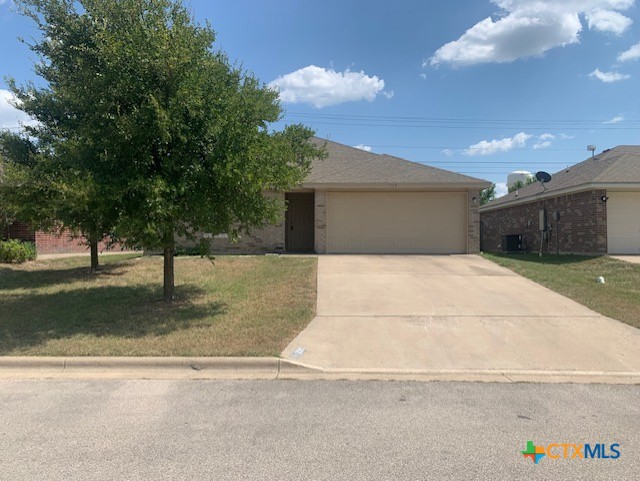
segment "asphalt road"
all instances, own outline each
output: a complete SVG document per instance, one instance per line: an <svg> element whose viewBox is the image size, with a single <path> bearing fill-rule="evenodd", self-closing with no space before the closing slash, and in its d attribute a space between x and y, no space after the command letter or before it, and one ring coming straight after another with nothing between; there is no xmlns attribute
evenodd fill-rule
<svg viewBox="0 0 640 481"><path fill-rule="evenodd" d="M256 381L247 382L186 381L0 381L0 480L162 480L166 479L325 480L564 479L636 479L640 470L640 386L447 383ZM620 443L620 459L542 459L537 466L520 454L529 439L538 444L561 443Z"/></svg>

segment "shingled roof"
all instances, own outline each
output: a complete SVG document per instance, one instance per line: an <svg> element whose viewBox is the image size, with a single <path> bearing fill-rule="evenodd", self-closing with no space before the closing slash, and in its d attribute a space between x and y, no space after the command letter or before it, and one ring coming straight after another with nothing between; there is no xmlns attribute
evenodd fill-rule
<svg viewBox="0 0 640 481"><path fill-rule="evenodd" d="M471 188L483 189L489 187L490 183L484 180L433 167L384 154L377 154L323 139L316 138L312 141L318 145L324 145L328 155L325 159L320 159L312 161L312 169L303 186L307 187L338 186L373 185L386 186L392 184L397 186L416 187L433 186Z"/></svg>
<svg viewBox="0 0 640 481"><path fill-rule="evenodd" d="M640 184L640 146L619 146L603 152L582 162L554 173L550 182L544 184L544 188L538 181L497 199L482 207L481 210L488 210L517 202L531 201L543 196L547 197L555 194L566 193L613 184Z"/></svg>

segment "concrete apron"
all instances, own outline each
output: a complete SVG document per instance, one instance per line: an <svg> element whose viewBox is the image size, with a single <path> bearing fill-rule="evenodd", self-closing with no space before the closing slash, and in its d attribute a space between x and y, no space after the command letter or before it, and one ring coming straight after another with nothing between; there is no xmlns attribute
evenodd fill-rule
<svg viewBox="0 0 640 481"><path fill-rule="evenodd" d="M477 256L320 256L318 270L318 315L281 354L286 360L330 373L409 373L457 380L505 377L510 380L597 382L640 382L640 330L600 315L560 295ZM594 282L594 289L601 287Z"/></svg>

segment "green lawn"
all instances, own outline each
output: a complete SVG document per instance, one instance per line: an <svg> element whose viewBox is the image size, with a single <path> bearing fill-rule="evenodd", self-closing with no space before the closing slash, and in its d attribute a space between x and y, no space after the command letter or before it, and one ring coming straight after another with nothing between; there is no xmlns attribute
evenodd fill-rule
<svg viewBox="0 0 640 481"><path fill-rule="evenodd" d="M102 270L96 276L88 273L88 257L32 262L20 265L0 265L0 355L101 356L276 356L309 323L315 312L317 259L285 256L219 257L212 261L196 257L179 257L175 259L176 281L176 302L167 306L162 300L162 257L104 256Z"/></svg>
<svg viewBox="0 0 640 481"><path fill-rule="evenodd" d="M607 256L589 257L570 255L545 255L540 259L537 254L514 255L498 254L484 254L484 257L490 260L584 305L608 317L619 320L636 327L640 328L640 265L624 262ZM598 284L595 279L603 275L606 284Z"/></svg>

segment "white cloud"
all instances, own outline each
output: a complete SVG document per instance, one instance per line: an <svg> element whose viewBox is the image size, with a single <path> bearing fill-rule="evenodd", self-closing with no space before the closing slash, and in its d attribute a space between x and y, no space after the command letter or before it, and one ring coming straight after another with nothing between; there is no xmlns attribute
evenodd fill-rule
<svg viewBox="0 0 640 481"><path fill-rule="evenodd" d="M453 66L464 66L483 63L504 63L527 57L538 57L553 48L578 43L583 26L580 19L580 14L585 16L591 29L621 34L633 21L618 12L627 9L633 5L635 0L490 0L501 9L495 20L489 17L479 22L470 28L459 38L440 47L423 65L437 66L443 64L449 64Z"/></svg>
<svg viewBox="0 0 640 481"><path fill-rule="evenodd" d="M549 133L545 133L538 136L538 141L533 145L533 149L542 149L550 147L552 145L552 141L556 139L556 135Z"/></svg>
<svg viewBox="0 0 640 481"><path fill-rule="evenodd" d="M482 156L494 154L498 152L506 152L518 147L523 147L532 136L531 134L528 134L521 132L510 138L505 138L498 140L492 140L490 141L484 140L471 146L463 151L464 154L470 156L482 155Z"/></svg>
<svg viewBox="0 0 640 481"><path fill-rule="evenodd" d="M586 14L586 18L588 23L589 28L603 32L611 32L617 35L620 35L630 27L633 22L631 19L615 11L611 10L594 9L592 12Z"/></svg>
<svg viewBox="0 0 640 481"><path fill-rule="evenodd" d="M446 149L442 150L442 153L447 156L450 157L455 153L454 150L450 149Z"/></svg>
<svg viewBox="0 0 640 481"><path fill-rule="evenodd" d="M618 115L607 121L603 122L603 124L614 124L619 123L624 121L624 116L622 115Z"/></svg>
<svg viewBox="0 0 640 481"><path fill-rule="evenodd" d="M498 198L508 194L508 188L506 183L496 183L496 193L495 197Z"/></svg>
<svg viewBox="0 0 640 481"><path fill-rule="evenodd" d="M618 62L623 62L633 60L640 58L640 43L637 43L625 51L620 53L617 58Z"/></svg>
<svg viewBox="0 0 640 481"><path fill-rule="evenodd" d="M420 75L419 73L419 77L426 80L427 79L427 75L425 73L421 73Z"/></svg>
<svg viewBox="0 0 640 481"><path fill-rule="evenodd" d="M22 111L17 109L12 105L16 99L12 92L4 89L0 89L0 129L15 129L19 128L21 124L28 125L34 125L35 121Z"/></svg>
<svg viewBox="0 0 640 481"><path fill-rule="evenodd" d="M393 97L393 92L384 92L385 81L375 76L368 76L363 72L353 72L347 69L343 72L338 72L331 68L328 69L311 65L282 76L269 83L270 87L279 90L281 100L286 103L307 103L319 108L340 104L346 102L364 100L372 102L378 94L383 94L389 98Z"/></svg>
<svg viewBox="0 0 640 481"><path fill-rule="evenodd" d="M631 76L627 74L622 74L618 72L601 72L597 67L594 71L589 74L589 77L595 78L605 83L609 83L616 82L629 79Z"/></svg>
<svg viewBox="0 0 640 481"><path fill-rule="evenodd" d="M362 144L358 144L353 146L354 148L362 150L368 152L372 152L372 147L367 145Z"/></svg>
<svg viewBox="0 0 640 481"><path fill-rule="evenodd" d="M558 133L558 138L566 140L575 138L574 137L574 136L563 133L559 134Z"/></svg>
<svg viewBox="0 0 640 481"><path fill-rule="evenodd" d="M550 141L539 141L533 145L533 149L538 150L538 149L542 149L550 147L552 144L552 142Z"/></svg>

